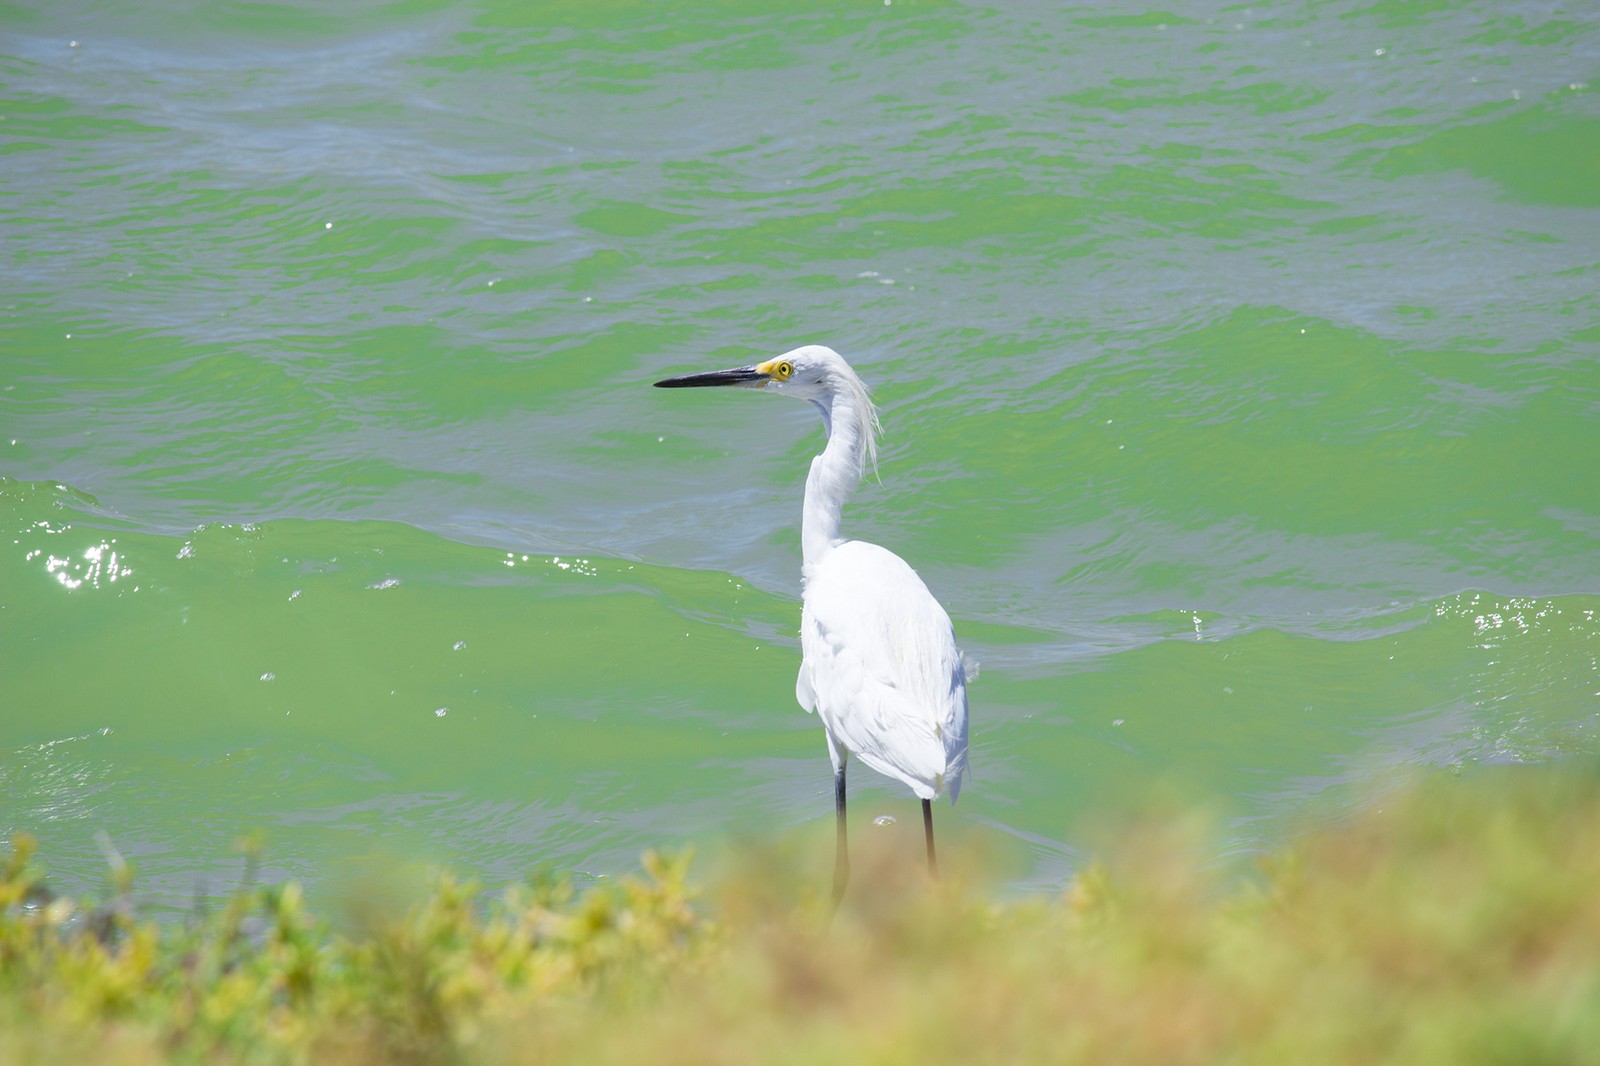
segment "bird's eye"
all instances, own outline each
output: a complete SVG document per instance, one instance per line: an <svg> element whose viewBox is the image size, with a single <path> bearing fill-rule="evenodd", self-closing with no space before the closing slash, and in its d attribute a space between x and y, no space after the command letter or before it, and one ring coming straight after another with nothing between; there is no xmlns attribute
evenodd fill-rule
<svg viewBox="0 0 1600 1066"><path fill-rule="evenodd" d="M775 365L772 370L772 376L781 381L785 381L791 377L793 373L793 367L791 363L787 361L782 361Z"/></svg>

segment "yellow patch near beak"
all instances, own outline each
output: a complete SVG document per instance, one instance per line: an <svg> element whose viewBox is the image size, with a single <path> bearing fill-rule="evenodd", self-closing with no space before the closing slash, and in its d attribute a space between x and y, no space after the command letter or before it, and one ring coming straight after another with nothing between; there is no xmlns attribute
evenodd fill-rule
<svg viewBox="0 0 1600 1066"><path fill-rule="evenodd" d="M786 381L793 374L794 368L792 363L782 357L757 364L754 368L757 372L765 375L768 379L780 382ZM762 382L760 387L764 387L766 382Z"/></svg>

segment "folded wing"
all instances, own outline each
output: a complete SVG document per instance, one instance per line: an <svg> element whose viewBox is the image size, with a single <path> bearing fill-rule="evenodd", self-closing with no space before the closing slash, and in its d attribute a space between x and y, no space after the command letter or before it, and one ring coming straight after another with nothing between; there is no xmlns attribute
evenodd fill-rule
<svg viewBox="0 0 1600 1066"><path fill-rule="evenodd" d="M967 710L964 669L949 617L910 566L889 550L867 542L847 541L834 546L806 574L801 634L803 660L797 683L797 698L804 709L817 711L827 729L837 768L852 752L871 768L908 785L920 798L957 797L967 762Z"/></svg>

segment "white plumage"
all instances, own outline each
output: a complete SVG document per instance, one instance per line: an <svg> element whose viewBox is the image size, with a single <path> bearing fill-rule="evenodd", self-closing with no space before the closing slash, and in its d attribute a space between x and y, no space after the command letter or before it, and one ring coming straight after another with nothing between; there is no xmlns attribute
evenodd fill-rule
<svg viewBox="0 0 1600 1066"><path fill-rule="evenodd" d="M851 754L876 771L906 784L922 801L930 873L936 870L930 801L945 793L956 800L967 764L968 737L965 674L950 619L915 571L888 548L839 536L841 506L874 459L878 420L866 387L845 360L830 348L810 344L754 366L667 379L656 383L660 387L738 386L787 393L810 402L822 416L828 443L809 468L802 512L803 596L801 635L803 658L795 690L799 704L822 719L835 774L838 845L834 900L842 896L848 875L845 810L845 771Z"/></svg>
<svg viewBox="0 0 1600 1066"><path fill-rule="evenodd" d="M946 793L957 799L967 758L967 711L964 670L949 618L909 564L885 548L861 541L841 541L805 568L805 591L801 625L802 663L795 693L803 709L817 711L827 733L836 772L851 753L875 771L905 783L920 799L932 799Z"/></svg>

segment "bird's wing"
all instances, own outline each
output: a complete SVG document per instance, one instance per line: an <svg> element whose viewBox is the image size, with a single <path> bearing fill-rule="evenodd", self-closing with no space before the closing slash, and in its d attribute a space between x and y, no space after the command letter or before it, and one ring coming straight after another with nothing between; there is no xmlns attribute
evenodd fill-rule
<svg viewBox="0 0 1600 1066"><path fill-rule="evenodd" d="M803 707L819 711L832 738L875 770L902 781L925 799L947 791L955 798L967 761L967 712L964 670L948 616L910 566L885 548L853 540L835 546L807 575L801 633L804 658L797 683L797 698Z"/></svg>

